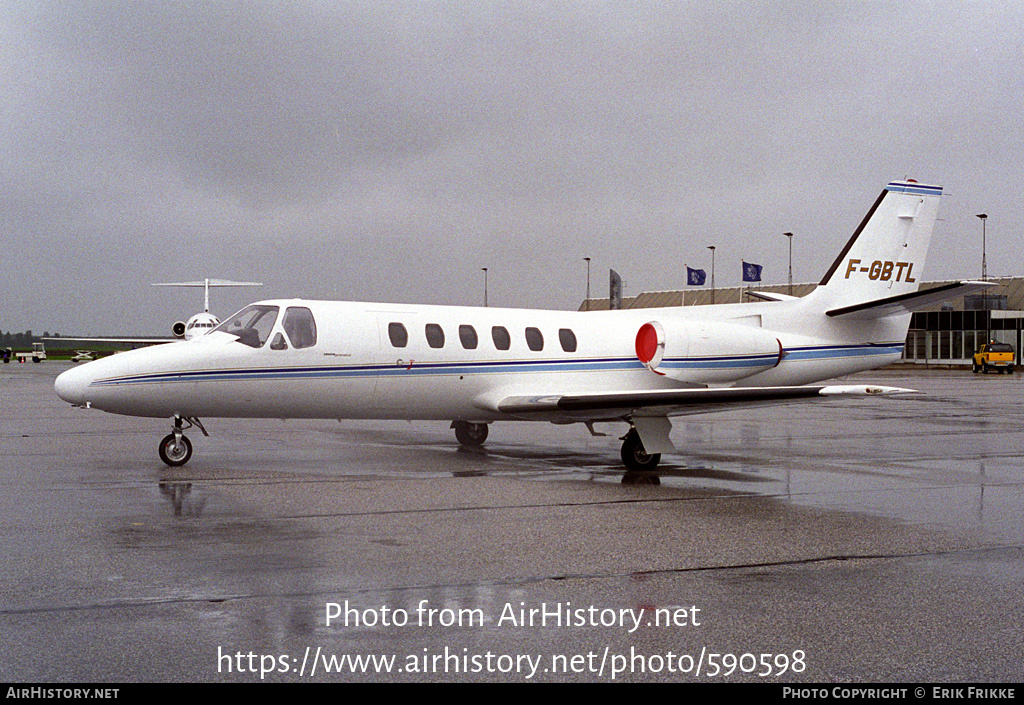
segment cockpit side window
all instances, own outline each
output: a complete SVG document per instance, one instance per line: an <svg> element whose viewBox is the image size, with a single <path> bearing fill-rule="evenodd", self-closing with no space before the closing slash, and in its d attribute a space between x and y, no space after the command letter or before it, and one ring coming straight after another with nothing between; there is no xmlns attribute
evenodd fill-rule
<svg viewBox="0 0 1024 705"><path fill-rule="evenodd" d="M293 307L287 308L283 321L283 327L294 348L300 349L314 346L317 341L317 333L315 321L311 311L305 307Z"/></svg>
<svg viewBox="0 0 1024 705"><path fill-rule="evenodd" d="M283 334L279 331L274 337L273 341L270 344L270 349L275 350L287 350L288 346Z"/></svg>
<svg viewBox="0 0 1024 705"><path fill-rule="evenodd" d="M275 324L279 311L279 307L274 306L254 304L243 309L226 320L219 326L215 330L232 334L238 337L238 342L254 348L260 348L266 343Z"/></svg>

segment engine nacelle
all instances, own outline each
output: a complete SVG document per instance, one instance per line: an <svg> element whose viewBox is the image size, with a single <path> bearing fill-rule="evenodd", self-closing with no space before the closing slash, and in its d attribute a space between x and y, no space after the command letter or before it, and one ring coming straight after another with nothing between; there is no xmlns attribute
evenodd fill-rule
<svg viewBox="0 0 1024 705"><path fill-rule="evenodd" d="M174 337L181 338L185 337L186 327L186 322L178 321L173 324L172 329L172 333Z"/></svg>
<svg viewBox="0 0 1024 705"><path fill-rule="evenodd" d="M718 383L738 380L777 366L783 355L782 345L776 336L760 328L731 323L714 323L702 321L651 321L641 326L636 337L636 355L651 371L675 380L696 383Z"/></svg>

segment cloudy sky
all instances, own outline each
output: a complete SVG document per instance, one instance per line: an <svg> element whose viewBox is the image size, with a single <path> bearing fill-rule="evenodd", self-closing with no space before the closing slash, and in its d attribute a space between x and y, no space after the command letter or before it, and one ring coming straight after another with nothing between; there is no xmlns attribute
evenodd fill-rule
<svg viewBox="0 0 1024 705"><path fill-rule="evenodd" d="M710 268L708 245L716 245L716 279L721 286L739 284L741 259L763 264L765 283L786 282L787 231L793 231L795 280L817 282L887 180L909 177L946 187L927 278L979 277L981 232L976 213L987 212L989 273L1024 274L1020 255L1024 162L1024 6L1018 2L828 2L415 2L8 0L0 6L0 249L6 275L0 301L0 329L73 334L161 334L202 307L196 291L154 288L149 283L214 277L265 282L263 289L214 292L213 311L224 317L251 300L281 296L480 305L487 266L492 306L577 308L587 285L585 257L592 257L593 292L606 292L609 266L623 274L627 294L683 287L686 265Z"/></svg>

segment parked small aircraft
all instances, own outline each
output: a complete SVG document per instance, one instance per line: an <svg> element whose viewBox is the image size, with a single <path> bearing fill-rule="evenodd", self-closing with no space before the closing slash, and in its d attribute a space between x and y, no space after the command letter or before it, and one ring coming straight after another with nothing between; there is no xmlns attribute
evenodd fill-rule
<svg viewBox="0 0 1024 705"><path fill-rule="evenodd" d="M226 280L208 278L200 281L162 283L154 283L153 286L187 287L202 287L204 291L204 305L203 312L195 314L186 322L176 321L172 327L172 332L175 337L190 340L194 337L208 333L220 324L220 320L210 312L210 288L221 287L239 287L262 286L262 283L254 282L238 282Z"/></svg>
<svg viewBox="0 0 1024 705"><path fill-rule="evenodd" d="M148 345L169 343L179 340L190 340L195 337L209 332L220 324L220 320L210 312L210 302L209 289L219 287L263 286L260 282L239 282L217 279L205 279L201 281L162 283L155 283L151 286L204 287L204 310L192 316L187 321L178 321L171 325L172 337L160 338L128 337L123 338L111 337L49 337L45 340L64 341L118 343L136 345Z"/></svg>
<svg viewBox="0 0 1024 705"><path fill-rule="evenodd" d="M159 443L159 456L169 465L182 465L190 459L193 446L182 430L195 424L206 435L198 417L430 419L451 421L459 443L483 444L492 421L527 420L585 424L594 434L593 422L621 421L629 425L620 454L626 467L637 472L654 469L663 453L676 451L669 437L672 416L712 411L739 404L769 404L844 394L877 395L909 390L871 385L814 385L810 383L881 366L900 359L912 311L989 286L988 282L961 282L918 292L942 188L900 180L887 185L815 290L803 298L765 293L761 302L704 306L581 312L298 300L266 300L246 307L207 334L183 343L126 352L64 372L55 381L56 394L70 403L126 415L173 418L173 430Z"/></svg>

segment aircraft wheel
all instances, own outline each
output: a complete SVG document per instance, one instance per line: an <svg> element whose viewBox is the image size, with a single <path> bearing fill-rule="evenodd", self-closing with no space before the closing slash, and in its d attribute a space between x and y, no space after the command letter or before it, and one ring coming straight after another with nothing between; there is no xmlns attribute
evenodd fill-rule
<svg viewBox="0 0 1024 705"><path fill-rule="evenodd" d="M628 470L640 472L653 470L660 462L661 454L647 454L638 433L633 428L624 439L621 451L621 458Z"/></svg>
<svg viewBox="0 0 1024 705"><path fill-rule="evenodd" d="M456 437L460 444L471 447L482 445L488 436L489 429L488 424L482 423L473 423L462 421L455 421L453 425Z"/></svg>
<svg viewBox="0 0 1024 705"><path fill-rule="evenodd" d="M193 452L192 445L187 436L181 435L180 442L176 442L175 434L171 433L162 439L159 446L159 455L162 461L169 466L175 467L183 465L188 462Z"/></svg>

